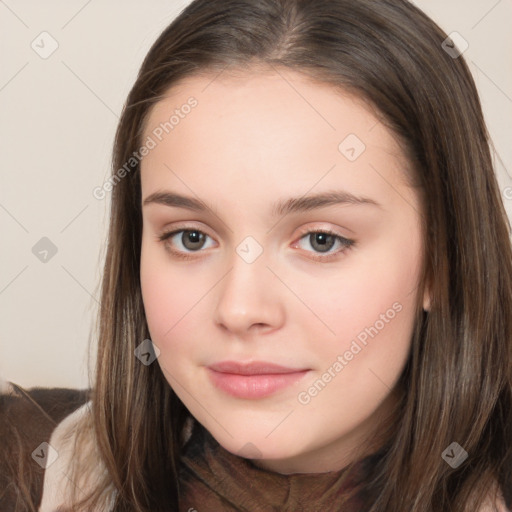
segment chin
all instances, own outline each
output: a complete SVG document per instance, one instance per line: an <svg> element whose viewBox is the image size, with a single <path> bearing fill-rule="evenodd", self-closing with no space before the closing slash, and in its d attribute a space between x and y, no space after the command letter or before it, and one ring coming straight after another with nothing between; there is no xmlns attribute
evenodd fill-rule
<svg viewBox="0 0 512 512"><path fill-rule="evenodd" d="M234 425L227 427L228 433L218 425L213 426L207 425L206 428L221 446L226 450L235 455L250 459L259 460L257 459L274 460L287 459L295 456L300 453L304 441L303 436L301 440L302 444L299 446L299 440L290 435L284 428L281 432L275 431L270 436L268 432L272 432L272 428L249 429L247 424L239 424L235 427Z"/></svg>

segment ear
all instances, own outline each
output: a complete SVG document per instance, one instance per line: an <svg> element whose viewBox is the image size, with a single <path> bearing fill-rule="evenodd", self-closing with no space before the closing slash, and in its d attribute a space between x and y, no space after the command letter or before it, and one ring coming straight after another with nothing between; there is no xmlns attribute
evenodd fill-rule
<svg viewBox="0 0 512 512"><path fill-rule="evenodd" d="M424 311L429 312L430 310L431 303L431 299L430 286L426 286L425 288L423 300L423 307Z"/></svg>

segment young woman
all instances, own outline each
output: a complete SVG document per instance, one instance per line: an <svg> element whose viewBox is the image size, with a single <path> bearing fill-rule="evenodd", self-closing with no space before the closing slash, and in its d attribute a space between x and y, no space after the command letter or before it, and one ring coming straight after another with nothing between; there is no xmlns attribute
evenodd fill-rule
<svg viewBox="0 0 512 512"><path fill-rule="evenodd" d="M163 32L148 53L126 103L115 140L112 177L93 192L100 199L111 193L112 208L99 323L99 344L93 400L59 424L49 443L59 456L47 469L41 510L192 511L342 510L379 512L504 511L512 504L512 257L508 223L493 170L488 137L476 88L465 62L445 33L413 4L403 0L317 0L195 0Z"/></svg>

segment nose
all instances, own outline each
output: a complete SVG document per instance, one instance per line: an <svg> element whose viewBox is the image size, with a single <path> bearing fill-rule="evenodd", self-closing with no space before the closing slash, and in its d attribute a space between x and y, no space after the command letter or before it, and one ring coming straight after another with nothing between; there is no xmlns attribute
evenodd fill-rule
<svg viewBox="0 0 512 512"><path fill-rule="evenodd" d="M214 315L214 319L217 325L241 337L254 333L272 331L281 327L284 321L285 313L282 299L284 291L280 282L267 266L267 261L263 254L251 263L246 262L235 252L233 257L230 261L231 268L222 280L218 287L218 296Z"/></svg>

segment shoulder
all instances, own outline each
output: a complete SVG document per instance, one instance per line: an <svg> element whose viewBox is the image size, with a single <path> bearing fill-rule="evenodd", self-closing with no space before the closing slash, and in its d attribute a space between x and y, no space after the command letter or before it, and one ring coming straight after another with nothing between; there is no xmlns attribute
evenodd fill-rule
<svg viewBox="0 0 512 512"><path fill-rule="evenodd" d="M89 400L90 390L84 389L41 387L25 388L14 382L10 382L0 376L0 510L14 510L17 504L21 510L35 510L41 499L45 469L49 462L47 450L52 432L61 421Z"/></svg>
<svg viewBox="0 0 512 512"><path fill-rule="evenodd" d="M75 445L78 429L82 422L90 419L92 402L89 401L67 416L56 426L50 438L47 449L47 465L45 469L42 499L39 512L52 512L69 502L73 485L72 474L72 464L81 455L75 452ZM87 438L83 451L94 451L93 438Z"/></svg>
<svg viewBox="0 0 512 512"><path fill-rule="evenodd" d="M502 492L497 484L496 486L492 488L488 495L487 494L486 500L483 505L477 512L512 512L507 506Z"/></svg>

